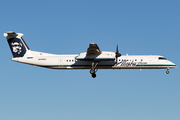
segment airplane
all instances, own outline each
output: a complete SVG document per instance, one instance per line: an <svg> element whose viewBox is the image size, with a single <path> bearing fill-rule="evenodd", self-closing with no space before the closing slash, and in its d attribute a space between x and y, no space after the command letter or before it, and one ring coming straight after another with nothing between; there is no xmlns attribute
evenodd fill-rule
<svg viewBox="0 0 180 120"><path fill-rule="evenodd" d="M100 49L96 43L90 43L86 53L85 52L75 55L60 55L52 54L41 52L31 51L27 45L22 37L24 35L21 33L9 32L5 32L4 35L5 36L7 40L13 56L14 57L10 59L17 62L18 62L37 66L42 67L54 69L89 69L92 76L94 78L96 77L96 73L98 69L167 69L165 73L169 74L169 69L172 68L177 68L176 64L175 64L168 60L164 57L159 55L121 55L118 50L118 45L116 48L116 52L112 52L102 51Z"/></svg>

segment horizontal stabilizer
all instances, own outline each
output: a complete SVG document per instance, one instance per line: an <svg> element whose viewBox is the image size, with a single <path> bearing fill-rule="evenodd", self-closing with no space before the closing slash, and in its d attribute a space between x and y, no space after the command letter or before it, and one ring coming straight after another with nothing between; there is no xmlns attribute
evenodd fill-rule
<svg viewBox="0 0 180 120"><path fill-rule="evenodd" d="M10 32L6 32L5 34L4 32L4 36L8 38L7 39L14 37L22 37L24 35L21 33Z"/></svg>

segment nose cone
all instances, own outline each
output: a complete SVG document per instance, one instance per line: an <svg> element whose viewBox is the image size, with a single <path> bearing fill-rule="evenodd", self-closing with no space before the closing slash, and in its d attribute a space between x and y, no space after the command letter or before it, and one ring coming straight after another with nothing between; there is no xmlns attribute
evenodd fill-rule
<svg viewBox="0 0 180 120"><path fill-rule="evenodd" d="M174 64L174 68L178 67L177 66L177 65L173 63Z"/></svg>
<svg viewBox="0 0 180 120"><path fill-rule="evenodd" d="M178 66L172 62L170 62L171 64L170 63L171 68L176 68Z"/></svg>

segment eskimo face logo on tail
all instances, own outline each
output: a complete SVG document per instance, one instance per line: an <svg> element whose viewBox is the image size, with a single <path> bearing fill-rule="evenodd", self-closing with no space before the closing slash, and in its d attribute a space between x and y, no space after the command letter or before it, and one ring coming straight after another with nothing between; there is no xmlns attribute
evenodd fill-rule
<svg viewBox="0 0 180 120"><path fill-rule="evenodd" d="M13 55L13 57L23 57L26 52L26 49L23 43L20 38L10 38L8 41L9 45Z"/></svg>
<svg viewBox="0 0 180 120"><path fill-rule="evenodd" d="M21 48L22 50L21 46L22 48L22 44L17 42L13 42L15 43L11 43L13 50L14 53L16 53L20 54L22 52Z"/></svg>

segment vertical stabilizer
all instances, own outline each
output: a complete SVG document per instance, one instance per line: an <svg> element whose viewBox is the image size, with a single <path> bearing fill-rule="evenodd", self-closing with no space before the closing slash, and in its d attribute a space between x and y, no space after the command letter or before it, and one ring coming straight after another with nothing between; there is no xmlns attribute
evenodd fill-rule
<svg viewBox="0 0 180 120"><path fill-rule="evenodd" d="M4 35L7 39L8 43L14 58L19 57L24 57L27 53L29 57L29 54L30 56L29 48L25 42L22 37L24 35L21 33L9 32L5 32L7 33L4 33Z"/></svg>

